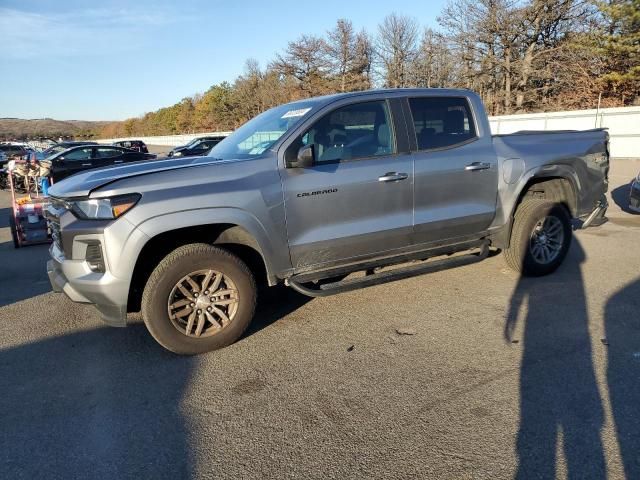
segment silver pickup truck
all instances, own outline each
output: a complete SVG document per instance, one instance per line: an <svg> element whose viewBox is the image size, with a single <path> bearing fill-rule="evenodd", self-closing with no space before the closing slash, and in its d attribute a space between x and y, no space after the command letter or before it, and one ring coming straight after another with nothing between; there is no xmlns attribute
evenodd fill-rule
<svg viewBox="0 0 640 480"><path fill-rule="evenodd" d="M258 284L285 284L308 296L322 296L480 261L492 250L502 250L508 266L525 275L537 276L552 273L562 262L570 245L573 228L595 226L605 221L609 161L607 132L601 129L585 131L529 132L493 136L479 96L467 90L400 89L367 91L314 98L275 107L254 118L213 148L208 156L127 164L79 173L51 187L52 203L47 212L54 238L47 270L54 290L65 292L73 301L94 304L109 325L125 326L128 312L141 310L149 331L160 344L178 354L195 354L226 346L241 336L254 316Z"/></svg>

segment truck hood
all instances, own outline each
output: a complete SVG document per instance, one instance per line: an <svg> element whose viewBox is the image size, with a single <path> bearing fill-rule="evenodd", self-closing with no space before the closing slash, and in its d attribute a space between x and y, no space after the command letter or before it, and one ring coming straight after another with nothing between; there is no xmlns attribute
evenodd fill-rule
<svg viewBox="0 0 640 480"><path fill-rule="evenodd" d="M50 195L61 198L82 197L88 196L93 190L118 180L165 171L196 167L221 162L222 160L207 156L203 157L183 157L160 160L148 160L88 170L71 176L53 185L49 190Z"/></svg>

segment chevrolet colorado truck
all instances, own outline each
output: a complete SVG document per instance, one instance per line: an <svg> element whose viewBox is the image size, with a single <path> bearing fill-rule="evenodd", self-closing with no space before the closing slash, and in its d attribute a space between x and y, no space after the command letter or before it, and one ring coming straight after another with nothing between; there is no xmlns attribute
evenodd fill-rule
<svg viewBox="0 0 640 480"><path fill-rule="evenodd" d="M524 132L493 136L480 98L471 91L446 89L395 89L347 93L308 99L272 108L249 121L212 149L208 156L133 163L83 172L53 185L47 214L54 239L47 268L52 286L77 302L94 304L108 325L125 326L128 312L141 311L148 330L161 345L178 354L197 354L229 345L241 336L254 316L258 286L283 283L308 296L322 296L481 261L492 251L502 250L508 266L526 276L551 274L562 262L570 245L573 228L594 226L606 220L609 156L606 130Z"/></svg>

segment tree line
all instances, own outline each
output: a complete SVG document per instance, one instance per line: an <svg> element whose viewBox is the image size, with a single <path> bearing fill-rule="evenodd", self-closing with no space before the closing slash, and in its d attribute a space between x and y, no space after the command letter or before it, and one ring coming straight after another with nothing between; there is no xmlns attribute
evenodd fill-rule
<svg viewBox="0 0 640 480"><path fill-rule="evenodd" d="M213 85L208 91L184 99L172 106L105 126L99 134L104 137L174 134L192 132L232 130L259 113L275 105L312 96L382 87L469 88L480 94L490 115L593 108L601 101L601 106L622 106L640 103L640 0L449 0L438 17L438 28L423 28L415 18L394 13L384 17L374 32L356 31L351 21L342 18L323 36L303 35L292 41L263 68L255 59L248 60L243 73L233 81Z"/></svg>

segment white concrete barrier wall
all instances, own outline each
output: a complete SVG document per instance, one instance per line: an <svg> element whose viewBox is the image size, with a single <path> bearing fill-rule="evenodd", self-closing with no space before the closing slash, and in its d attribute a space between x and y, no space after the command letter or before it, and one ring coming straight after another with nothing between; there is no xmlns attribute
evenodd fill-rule
<svg viewBox="0 0 640 480"><path fill-rule="evenodd" d="M640 107L622 107L620 108L610 108L574 111L553 112L489 117L491 128L493 134L502 134L511 133L522 130L582 130L605 127L609 129L611 158L640 158ZM135 139L141 140L150 145L173 146L183 145L197 137L208 135L227 135L231 132L207 132L203 133L163 136L136 137L98 140L102 143L112 143L116 141Z"/></svg>
<svg viewBox="0 0 640 480"><path fill-rule="evenodd" d="M640 107L622 107L620 108L610 108L573 111L539 113L489 117L492 133L497 134L505 134L523 130L583 130L595 128L608 128L610 139L610 152L612 158L640 158Z"/></svg>

